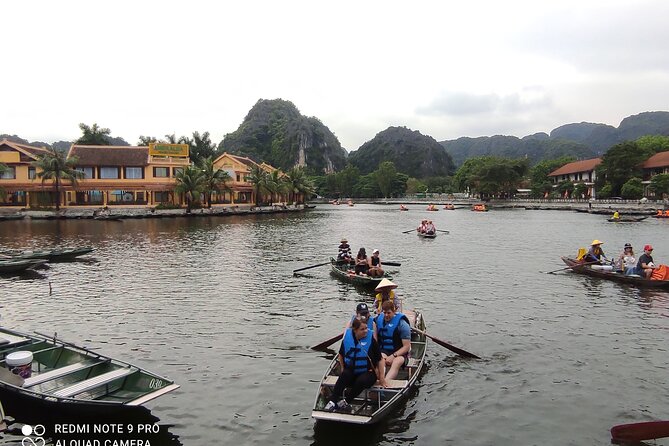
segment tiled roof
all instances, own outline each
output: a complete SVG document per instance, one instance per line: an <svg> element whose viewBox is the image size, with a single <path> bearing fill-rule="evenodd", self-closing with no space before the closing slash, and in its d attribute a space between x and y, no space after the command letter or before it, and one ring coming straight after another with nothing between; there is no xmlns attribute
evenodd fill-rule
<svg viewBox="0 0 669 446"><path fill-rule="evenodd" d="M565 165L557 169L549 174L548 176L554 176L565 175L582 172L588 172L594 170L594 168L602 162L602 158L593 158L595 159L590 159L573 162Z"/></svg>
<svg viewBox="0 0 669 446"><path fill-rule="evenodd" d="M0 145L7 145L11 147L20 151L26 152L33 157L36 157L43 154L48 153L48 149L41 147L36 147L20 143L15 142L5 139L0 141Z"/></svg>
<svg viewBox="0 0 669 446"><path fill-rule="evenodd" d="M68 154L68 157L76 156L78 158L77 165L82 166L147 166L149 160L148 147L144 146L108 146L86 145L72 145Z"/></svg>
<svg viewBox="0 0 669 446"><path fill-rule="evenodd" d="M666 152L661 152L656 154L652 156L641 165L643 166L641 167L651 169L649 168L669 167L669 151L664 151Z"/></svg>

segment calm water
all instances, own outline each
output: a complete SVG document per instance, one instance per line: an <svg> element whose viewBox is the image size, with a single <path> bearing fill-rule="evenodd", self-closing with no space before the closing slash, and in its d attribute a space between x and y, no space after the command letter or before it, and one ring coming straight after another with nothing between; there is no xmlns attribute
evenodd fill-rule
<svg viewBox="0 0 669 446"><path fill-rule="evenodd" d="M266 445L414 444L529 445L609 445L609 429L616 424L667 418L669 293L641 290L566 273L541 274L562 267L559 255L572 254L598 237L608 255L618 254L625 242L632 242L639 256L642 244L653 243L656 263L669 263L669 221L651 219L638 223L608 223L604 216L554 211L496 211L476 213L465 210L427 212L415 204L409 212L399 212L395 206L358 205L354 207L322 205L309 213L290 215L123 221L28 221L0 223L0 246L7 248L90 245L96 248L92 261L54 264L47 269L21 277L0 278L0 312L6 327L52 333L173 378L183 387L148 404L154 414L183 445L237 444ZM357 303L373 299L331 277L327 265L294 277L291 270L327 261L344 235L353 247L379 248L383 260L402 262L401 268L389 268L407 305L424 311L430 333L485 358L479 361L463 360L433 342L428 351L428 367L412 399L388 421L369 429L315 425L310 416L318 382L332 356L308 348L338 333ZM451 231L431 241L401 232L414 228L422 218L433 218L438 228Z"/></svg>

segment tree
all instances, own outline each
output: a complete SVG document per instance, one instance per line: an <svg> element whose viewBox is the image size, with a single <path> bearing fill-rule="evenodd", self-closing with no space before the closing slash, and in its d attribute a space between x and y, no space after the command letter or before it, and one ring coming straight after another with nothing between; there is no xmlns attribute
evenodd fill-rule
<svg viewBox="0 0 669 446"><path fill-rule="evenodd" d="M258 165L253 165L248 176L247 177L247 181L254 185L255 193L255 206L258 207L260 203L260 196L262 191L267 191L267 172Z"/></svg>
<svg viewBox="0 0 669 446"><path fill-rule="evenodd" d="M336 173L336 178L337 190L342 196L349 197L353 195L353 191L355 186L358 182L360 178L360 174L358 168L350 164L347 164L346 168L340 172Z"/></svg>
<svg viewBox="0 0 669 446"><path fill-rule="evenodd" d="M52 149L47 149L47 152L38 156L37 160L30 163L40 171L36 175L42 179L42 184L48 179L54 180L55 196L55 201L56 211L60 211L60 190L62 180L68 180L75 187L78 179L84 178L84 172L75 170L76 163L78 161L76 157L67 158L62 152Z"/></svg>
<svg viewBox="0 0 669 446"><path fill-rule="evenodd" d="M621 194L622 198L629 199L640 199L643 195L643 187L642 180L637 177L633 177L624 184L621 190Z"/></svg>
<svg viewBox="0 0 669 446"><path fill-rule="evenodd" d="M669 136L653 135L648 135L640 137L636 140L636 144L645 152L652 153L657 153L665 151L669 151Z"/></svg>
<svg viewBox="0 0 669 446"><path fill-rule="evenodd" d="M599 182L606 181L611 187L611 194L614 196L619 196L623 185L632 177L642 177L642 171L641 164L647 159L655 153L649 147L641 148L636 142L623 142L612 147L603 155L602 161L596 168L597 177Z"/></svg>
<svg viewBox="0 0 669 446"><path fill-rule="evenodd" d="M226 183L232 180L232 177L225 171L221 169L216 169L214 166L213 159L209 157L203 160L200 165L200 169L202 173L202 192L204 193L207 205L207 208L211 208L211 197L214 192L219 193L223 190L227 189Z"/></svg>
<svg viewBox="0 0 669 446"><path fill-rule="evenodd" d="M287 190L289 194L289 201L302 202L299 198L302 197L306 198L308 195L312 195L314 192L314 185L307 177L303 168L298 166L296 166L287 172L286 176Z"/></svg>
<svg viewBox="0 0 669 446"><path fill-rule="evenodd" d="M652 177L650 181L649 188L651 190L660 198L664 198L665 195L669 194L669 174L659 174Z"/></svg>
<svg viewBox="0 0 669 446"><path fill-rule="evenodd" d="M533 190L541 190L546 182L550 183L549 174L559 168L567 164L576 160L574 157L568 156L550 160L545 160L541 161L531 168L529 172L530 186Z"/></svg>
<svg viewBox="0 0 669 446"><path fill-rule="evenodd" d="M196 130L193 134L193 140L188 142L190 146L190 158L194 163L198 163L207 158L215 158L217 151L217 146L211 141L209 132L205 132L201 135Z"/></svg>
<svg viewBox="0 0 669 446"><path fill-rule="evenodd" d="M397 171L393 162L389 161L386 161L381 163L375 173L378 184L384 198L388 198L391 194L392 186L395 180L397 175Z"/></svg>
<svg viewBox="0 0 669 446"><path fill-rule="evenodd" d="M415 178L409 178L406 183L406 193L409 194L414 194L420 191L423 191L427 187L426 184L419 180Z"/></svg>
<svg viewBox="0 0 669 446"><path fill-rule="evenodd" d="M574 188L572 195L572 197L578 199L585 198L586 193L587 195L588 187L583 183L578 183Z"/></svg>
<svg viewBox="0 0 669 446"><path fill-rule="evenodd" d="M140 141L136 144L139 146L148 146L152 143L155 143L159 142L157 138L150 136L146 136L140 135L139 140Z"/></svg>
<svg viewBox="0 0 669 446"><path fill-rule="evenodd" d="M192 204L197 196L198 198L204 187L204 178L201 170L195 166L189 165L182 170L178 171L175 177L176 180L175 193L183 193L186 199L187 207L186 213L190 214L192 208Z"/></svg>
<svg viewBox="0 0 669 446"><path fill-rule="evenodd" d="M79 123L79 127L84 135L75 141L75 144L86 145L110 145L109 137L111 132L109 128L100 128L96 122L90 127L83 123Z"/></svg>

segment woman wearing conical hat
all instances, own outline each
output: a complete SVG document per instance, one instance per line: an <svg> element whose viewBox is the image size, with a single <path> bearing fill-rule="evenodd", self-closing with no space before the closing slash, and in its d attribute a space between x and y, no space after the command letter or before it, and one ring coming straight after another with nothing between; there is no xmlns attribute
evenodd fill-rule
<svg viewBox="0 0 669 446"><path fill-rule="evenodd" d="M597 264L601 265L603 261L608 261L601 247L603 242L596 239L591 243L590 248L588 252L584 258L585 263Z"/></svg>
<svg viewBox="0 0 669 446"><path fill-rule="evenodd" d="M397 311L401 311L401 303L400 299L396 299L396 294L394 290L399 286L388 279L384 278L375 289L376 293L375 299L374 306L378 315L381 313L381 309L382 303L388 300L395 303L395 307Z"/></svg>

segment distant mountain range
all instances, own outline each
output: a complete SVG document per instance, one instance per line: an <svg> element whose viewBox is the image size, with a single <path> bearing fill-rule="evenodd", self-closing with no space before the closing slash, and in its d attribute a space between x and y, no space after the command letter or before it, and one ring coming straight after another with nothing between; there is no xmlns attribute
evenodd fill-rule
<svg viewBox="0 0 669 446"><path fill-rule="evenodd" d="M285 171L296 165L305 166L310 174L320 174L340 171L349 162L365 174L376 170L380 162L393 161L398 171L419 178L449 175L468 158L490 155L514 158L528 157L532 163L568 155L583 159L600 156L614 144L648 135L669 135L669 111L646 112L624 118L617 128L609 125L583 122L563 125L547 133L538 133L520 138L513 136L467 137L437 142L434 138L404 127L390 127L374 136L357 150L347 154L334 134L318 118L303 116L292 102L280 99L268 100L261 99L251 109L237 130L226 135L218 146L218 153L228 152L249 157L259 162L266 162ZM15 135L3 134L0 138L40 147L47 146L63 150L69 149L71 142L62 140L52 144L36 141L30 142ZM122 137L110 138L112 145L129 145Z"/></svg>

